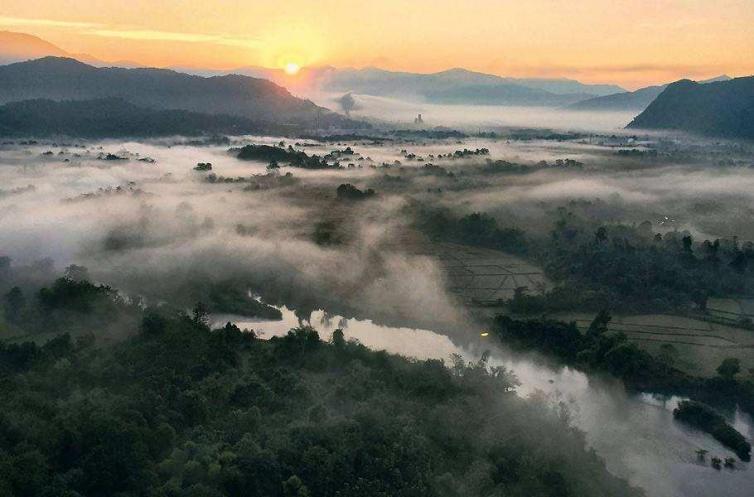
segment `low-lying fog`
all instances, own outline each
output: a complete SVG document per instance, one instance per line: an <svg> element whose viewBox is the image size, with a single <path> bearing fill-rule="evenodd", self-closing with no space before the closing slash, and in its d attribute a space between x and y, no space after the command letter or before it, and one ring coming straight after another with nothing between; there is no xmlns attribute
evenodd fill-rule
<svg viewBox="0 0 754 497"><path fill-rule="evenodd" d="M300 140L296 148L321 155L350 145L357 155L342 159L343 169L314 171L282 166L276 176L267 176L266 163L240 161L228 152L229 145L192 146L179 139L145 142L3 144L0 150L0 253L23 265L50 257L58 270L73 263L88 267L94 280L155 300L168 297L186 283L202 280L244 279L251 291L276 304L296 308L304 318L317 309L394 326L421 327L441 332L464 345L480 332L473 315L446 290L447 276L411 223L415 206L447 206L462 214L483 210L495 216L501 224L544 234L551 228L553 210L572 201L597 219L635 223L650 220L657 230L688 230L696 236L754 238L754 169L749 149L721 144L707 146L621 137L585 136L566 141L469 139L389 141L379 144L369 140L336 145ZM665 409L647 410L639 400L594 389L584 375L547 385L557 375L570 374L507 358L521 376L524 391L532 385L568 399L576 425L590 431L589 438L616 472L645 487L651 495L701 495L714 487L688 486L713 470L695 466L686 452L692 442L682 436ZM343 182L377 190L376 198L360 202L337 201L335 190ZM644 440L676 434L680 441L658 456L654 445L625 449L639 428ZM483 170L487 159L504 160L538 169L534 173L492 174ZM742 470L724 484L730 495L746 495L752 472ZM322 222L334 226L341 243L318 245L314 236ZM212 162L212 175L245 178L244 182L207 181L208 173L193 170L199 162ZM298 141L271 137L242 137L233 144L285 142L286 147ZM464 149L489 149L489 154L456 159L437 156ZM553 165L557 159L574 159L584 165L572 168L538 167L540 160ZM658 156L619 156L619 149L658 150ZM423 174L428 163L441 166L454 175ZM399 334L388 337L394 351L408 353ZM431 110L422 112L427 120L442 119ZM493 117L493 112L474 107L475 114ZM667 469L667 480L651 484ZM423 111L406 108L406 117ZM122 159L105 160L108 153Z"/></svg>
<svg viewBox="0 0 754 497"><path fill-rule="evenodd" d="M286 182L268 178L236 183L207 182L208 173L193 170L198 162L212 162L211 174L232 178L266 174L266 164L237 160L226 146L181 145L169 140L146 143L103 142L72 146L6 144L0 150L0 241L3 253L21 264L52 257L59 269L73 263L90 266L95 275L120 287L147 286L168 286L205 273L210 278L245 275L255 290L274 300L285 298L288 304L310 302L377 319L397 318L442 323L453 329L469 319L443 291L445 278L436 262L416 246L410 206L446 206L462 214L481 211L494 215L501 224L545 235L552 226L552 211L577 200L578 208L605 222L639 223L649 219L657 230L687 230L699 238L738 236L742 240L754 239L754 169L745 151L733 150L726 156L731 164L719 165L721 152L694 155L691 160L666 143L662 158L623 158L616 153L625 144L640 152L649 146L640 140L591 137L569 141L465 139L349 143L358 155L342 159L343 169L314 171L282 166L279 175L293 174ZM547 167L528 174L489 174L480 169L487 160L504 160L529 166L568 158L584 163L580 168ZM334 190L343 182L376 189L378 198L363 203L337 201ZM332 222L344 235L344 244L317 245L312 237L319 222ZM462 149L489 149L489 155L452 159L438 156ZM297 148L322 155L347 145L312 143ZM411 173L430 163L444 167L455 176ZM278 143L279 138L247 137L237 143ZM124 160L103 160L97 157L111 152Z"/></svg>
<svg viewBox="0 0 754 497"><path fill-rule="evenodd" d="M615 111L595 112L573 111L562 108L544 107L479 105L447 105L401 100L387 97L353 94L355 107L351 114L354 118L373 119L408 124L413 123L418 114L422 114L422 119L427 125L471 128L476 127L506 127L551 128L623 133L623 129L638 113L631 111ZM328 108L340 110L339 100L344 94L325 93L312 95L311 99L316 103Z"/></svg>

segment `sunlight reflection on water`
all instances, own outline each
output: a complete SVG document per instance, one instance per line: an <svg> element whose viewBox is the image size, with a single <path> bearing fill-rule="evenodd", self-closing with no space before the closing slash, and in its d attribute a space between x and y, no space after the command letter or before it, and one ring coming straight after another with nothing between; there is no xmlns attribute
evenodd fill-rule
<svg viewBox="0 0 754 497"><path fill-rule="evenodd" d="M377 325L370 320L345 319L320 310L312 313L308 323L317 329L322 340L328 340L336 329L342 329L346 338L356 340L371 348L418 359L440 359L448 361L452 354L458 354L468 361L477 361L488 344L491 351L490 365L503 366L512 371L521 383L516 389L519 395L527 397L535 393L544 393L555 402L561 402L568 406L574 426L585 432L587 441L606 462L609 470L646 490L649 496L705 497L712 495L749 497L754 483L754 472L749 464L737 461L737 470L716 470L697 461L695 450L702 448L709 451L708 460L713 456L729 457L732 453L708 436L673 421L672 411L682 399L651 394L629 395L614 381L595 378L568 367L555 369L525 358L511 356L486 339L465 347L457 346L445 335L428 330ZM283 319L279 321L263 321L229 315L215 315L211 318L215 327L229 321L244 329L253 329L261 339L285 335L289 330L301 324L294 311L282 306ZM737 429L750 439L754 432L752 420L738 411L731 421Z"/></svg>

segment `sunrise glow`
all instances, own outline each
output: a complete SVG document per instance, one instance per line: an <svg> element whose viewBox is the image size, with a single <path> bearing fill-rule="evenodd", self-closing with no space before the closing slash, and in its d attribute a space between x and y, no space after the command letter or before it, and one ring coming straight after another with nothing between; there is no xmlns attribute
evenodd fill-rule
<svg viewBox="0 0 754 497"><path fill-rule="evenodd" d="M290 62L285 65L284 69L285 73L291 76L298 74L301 68L298 64L291 62Z"/></svg>
<svg viewBox="0 0 754 497"><path fill-rule="evenodd" d="M616 83L631 89L686 77L703 78L722 74L743 75L754 72L754 11L749 0L694 1L618 0L607 3L601 0L578 0L555 9L551 0L524 2L476 0L470 5L452 0L433 0L366 2L328 0L324 3L289 0L273 5L260 1L240 2L224 0L209 3L192 0L138 1L138 7L115 0L78 0L73 10L69 2L5 0L0 8L0 30L32 33L74 54L86 54L103 61L127 61L157 67L187 66L220 69L248 66L284 69L289 75L297 73L293 67L371 67L410 72L433 72L458 67L493 74L516 77L571 78L586 82Z"/></svg>

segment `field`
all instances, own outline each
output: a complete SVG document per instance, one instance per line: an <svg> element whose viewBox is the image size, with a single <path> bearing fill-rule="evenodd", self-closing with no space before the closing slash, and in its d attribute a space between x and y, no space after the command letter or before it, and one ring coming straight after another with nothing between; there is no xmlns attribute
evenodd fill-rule
<svg viewBox="0 0 754 497"><path fill-rule="evenodd" d="M541 269L518 257L498 251L443 242L435 247L434 254L439 260L449 279L449 290L463 301L477 305L488 305L511 299L516 288L525 287L532 293L542 293L551 286Z"/></svg>
<svg viewBox="0 0 754 497"><path fill-rule="evenodd" d="M726 298L712 298L708 300L707 308L707 312L712 316L717 318L739 322L744 322L751 321L754 317L754 300L750 299Z"/></svg>
<svg viewBox="0 0 754 497"><path fill-rule="evenodd" d="M748 330L687 317L657 314L625 316L614 315L609 327L611 331L622 332L644 349L653 354L659 354L663 345L671 344L677 353L675 360L676 367L690 374L705 376L712 376L716 374L715 370L722 360L728 357L739 358L744 365L754 363L754 332ZM565 313L552 316L567 321L576 321L580 329L585 330L594 316L580 313Z"/></svg>
<svg viewBox="0 0 754 497"><path fill-rule="evenodd" d="M750 316L754 303L745 299L710 299L706 319L667 314L613 315L609 330L626 334L629 339L651 354L671 354L676 367L690 374L709 377L716 375L716 369L725 358L732 357L740 359L745 375L747 366L754 363L754 331L735 324ZM511 298L516 288L525 286L531 294L539 294L551 288L552 284L539 268L521 258L499 251L450 243L424 244L425 252L437 258L447 277L448 290L468 306L475 307L479 314L491 316L505 310L501 303ZM586 330L594 316L588 313L569 312L555 314L549 317L565 321L575 321L581 330Z"/></svg>

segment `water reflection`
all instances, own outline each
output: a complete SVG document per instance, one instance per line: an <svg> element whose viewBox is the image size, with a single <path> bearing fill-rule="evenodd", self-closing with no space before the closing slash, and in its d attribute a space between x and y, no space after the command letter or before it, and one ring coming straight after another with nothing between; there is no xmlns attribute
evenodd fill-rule
<svg viewBox="0 0 754 497"><path fill-rule="evenodd" d="M420 359L436 358L446 360L453 354L458 354L470 361L478 359L484 349L491 350L490 365L505 367L513 372L521 383L517 390L518 394L525 397L540 392L569 407L573 424L585 432L586 440L605 460L610 471L645 489L650 496L664 497L751 496L754 485L754 472L749 464L737 460L735 469L714 470L709 464L711 456L728 457L733 454L704 433L689 429L673 420L672 411L682 398L644 394L628 396L618 383L609 379L595 378L568 367L553 368L525 358L514 357L495 345L493 339L480 337L461 347L455 344L445 335L428 330L380 326L369 320L355 320L330 315L323 311L315 311L306 322L318 330L322 339L328 339L334 330L340 328L348 339L354 339L371 348ZM262 338L285 335L289 329L302 324L293 311L282 306L283 320L274 322L253 320L239 316L217 315L212 318L215 325L230 321L242 328L252 329ZM754 432L751 418L738 411L730 421L740 432L750 438ZM707 461L700 462L696 454L697 449L708 450Z"/></svg>

